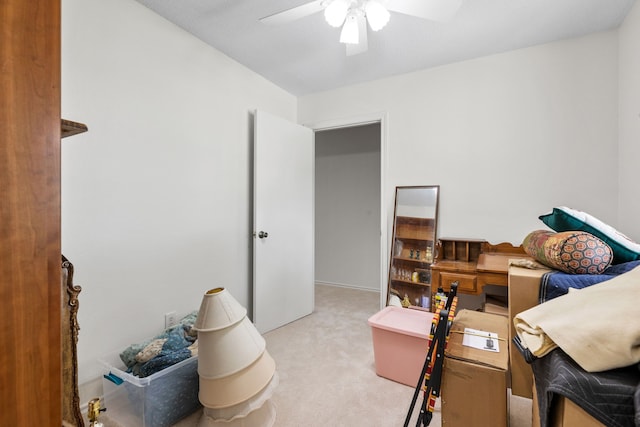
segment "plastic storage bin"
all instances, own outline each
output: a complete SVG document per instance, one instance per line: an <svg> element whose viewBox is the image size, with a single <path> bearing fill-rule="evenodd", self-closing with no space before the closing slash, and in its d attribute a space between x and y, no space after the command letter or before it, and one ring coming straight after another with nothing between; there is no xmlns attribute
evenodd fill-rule
<svg viewBox="0 0 640 427"><path fill-rule="evenodd" d="M105 368L105 375L111 374L117 383L121 381L119 385L108 379L103 377L103 390L105 407L110 418L127 427L168 427L185 417L193 413L201 407L198 397L199 385L199 378L197 370L197 357L191 357L145 378L140 378L126 372L125 367L117 352L104 357L101 361Z"/></svg>
<svg viewBox="0 0 640 427"><path fill-rule="evenodd" d="M369 318L368 322L372 329L372 334L376 374L380 376L412 387L416 386L425 361L428 350L428 340L433 318L433 313L429 312L392 306L388 306Z"/></svg>

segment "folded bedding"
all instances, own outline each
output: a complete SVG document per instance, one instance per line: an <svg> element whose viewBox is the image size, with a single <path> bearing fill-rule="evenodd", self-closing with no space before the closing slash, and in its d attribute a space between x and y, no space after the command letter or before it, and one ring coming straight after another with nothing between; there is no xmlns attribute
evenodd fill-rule
<svg viewBox="0 0 640 427"><path fill-rule="evenodd" d="M521 345L537 357L543 357L558 346L579 364L586 372L596 372L628 366L640 362L640 265L609 280L579 290L574 290L516 315L514 319L514 326Z"/></svg>
<svg viewBox="0 0 640 427"><path fill-rule="evenodd" d="M627 272L640 265L640 261L631 261L614 265L609 267L600 274L570 274L555 270L546 273L542 276L540 287L539 302L543 303L557 297L568 293L570 289L582 289L611 279L619 275Z"/></svg>

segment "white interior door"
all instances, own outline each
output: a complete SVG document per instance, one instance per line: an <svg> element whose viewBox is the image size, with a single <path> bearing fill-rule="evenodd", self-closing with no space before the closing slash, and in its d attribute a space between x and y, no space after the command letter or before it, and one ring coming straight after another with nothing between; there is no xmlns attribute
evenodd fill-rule
<svg viewBox="0 0 640 427"><path fill-rule="evenodd" d="M253 274L253 322L261 334L312 313L314 306L314 138L312 130L260 111L256 111L254 120L254 217Z"/></svg>

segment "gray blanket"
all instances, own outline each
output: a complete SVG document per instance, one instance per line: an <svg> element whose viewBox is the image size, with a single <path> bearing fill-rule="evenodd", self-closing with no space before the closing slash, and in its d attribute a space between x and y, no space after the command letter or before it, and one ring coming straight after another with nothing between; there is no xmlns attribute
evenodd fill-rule
<svg viewBox="0 0 640 427"><path fill-rule="evenodd" d="M536 381L536 387L540 413L540 427L546 427L550 425L549 415L559 395L568 398L597 420L609 427L629 427L640 426L640 370L637 364L629 367L594 373L589 373L585 371L559 348L554 350L544 357L533 361L532 366Z"/></svg>

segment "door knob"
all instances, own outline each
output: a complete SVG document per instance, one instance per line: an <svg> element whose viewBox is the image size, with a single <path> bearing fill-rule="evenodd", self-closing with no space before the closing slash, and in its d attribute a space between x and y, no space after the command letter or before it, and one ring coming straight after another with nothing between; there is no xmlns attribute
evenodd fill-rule
<svg viewBox="0 0 640 427"><path fill-rule="evenodd" d="M266 238L268 237L268 233L263 231L260 231L258 235L258 237L262 239L262 238Z"/></svg>

